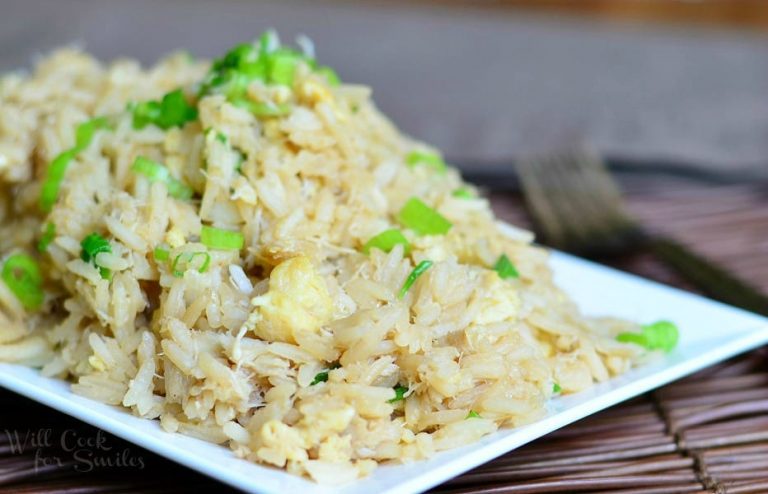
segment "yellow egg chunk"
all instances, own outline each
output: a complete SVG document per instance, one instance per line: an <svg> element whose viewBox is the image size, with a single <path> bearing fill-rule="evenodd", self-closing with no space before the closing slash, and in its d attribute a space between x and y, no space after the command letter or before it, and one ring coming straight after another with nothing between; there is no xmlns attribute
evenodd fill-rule
<svg viewBox="0 0 768 494"><path fill-rule="evenodd" d="M269 282L269 290L266 294L253 299L252 303L258 312L259 318L254 329L257 336L269 341L279 341L295 343L298 333L317 333L322 325L329 321L333 313L333 303L323 279L314 268L309 258L305 256L297 256L282 262L272 272Z"/></svg>
<svg viewBox="0 0 768 494"><path fill-rule="evenodd" d="M506 281L499 278L497 274L491 270L483 274L485 289L483 292L486 295L477 301L480 307L475 323L480 324L489 324L504 321L513 320L519 310L520 302L518 294L513 285Z"/></svg>

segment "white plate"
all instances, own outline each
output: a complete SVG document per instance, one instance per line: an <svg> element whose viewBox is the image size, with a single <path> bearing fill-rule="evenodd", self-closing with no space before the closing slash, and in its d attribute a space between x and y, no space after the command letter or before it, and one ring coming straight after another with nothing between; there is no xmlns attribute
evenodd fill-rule
<svg viewBox="0 0 768 494"><path fill-rule="evenodd" d="M497 432L470 446L441 453L429 460L410 464L379 467L370 477L339 488L325 488L275 469L263 467L234 458L229 449L184 436L164 433L156 422L135 418L119 408L100 404L72 394L66 382L40 377L36 371L18 366L0 365L0 385L114 434L165 457L245 491L264 494L298 492L305 494L333 493L350 494L375 493L406 494L425 490L570 423L732 356L768 343L768 319L687 293L563 254L553 253L551 260L557 282L573 297L586 314L616 316L644 322L666 319L674 320L681 329L680 345L671 355L578 394L552 399L550 415L529 426Z"/></svg>

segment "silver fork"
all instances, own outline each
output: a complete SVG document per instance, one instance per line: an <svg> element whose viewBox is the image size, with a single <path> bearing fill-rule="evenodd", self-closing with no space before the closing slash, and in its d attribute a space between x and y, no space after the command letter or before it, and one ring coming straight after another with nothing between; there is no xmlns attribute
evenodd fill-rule
<svg viewBox="0 0 768 494"><path fill-rule="evenodd" d="M650 233L630 217L623 203L621 192L600 158L590 152L574 151L564 153L536 156L518 161L516 165L526 204L533 219L535 229L545 243L559 249L587 256L600 256L626 253L640 249L650 250L657 258L712 298L764 315L768 315L768 297L759 290L712 261L697 254L675 240Z"/></svg>

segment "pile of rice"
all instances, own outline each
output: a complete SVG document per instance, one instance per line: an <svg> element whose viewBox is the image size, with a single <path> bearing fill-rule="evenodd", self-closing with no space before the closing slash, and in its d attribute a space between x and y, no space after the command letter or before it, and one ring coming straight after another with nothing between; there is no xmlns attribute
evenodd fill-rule
<svg viewBox="0 0 768 494"><path fill-rule="evenodd" d="M5 258L20 251L36 257L44 277L44 301L38 310L26 310L6 285L0 282L0 360L41 367L44 375L70 379L74 392L104 403L124 406L137 416L159 420L162 428L229 446L237 456L327 483L345 482L369 473L380 462L421 460L439 451L471 443L503 426L518 426L540 419L552 394L576 392L627 370L638 359L640 347L615 341L617 333L638 328L624 321L587 319L553 282L545 251L533 245L529 231L501 229L488 204L454 170L407 164L409 152L436 153L433 148L402 135L373 105L367 86L337 84L305 62L298 65L291 87L253 82L246 92L251 101L290 105L284 115L258 116L215 93L199 98L195 95L211 64L177 53L147 71L129 59L104 65L80 51L65 48L40 61L32 74L6 75L0 86L0 249ZM52 159L73 146L77 124L103 114L112 119L70 163L50 214L39 209L41 186ZM199 113L195 120L165 130L155 125L134 129L130 104L160 98L179 87ZM411 197L419 198L453 224L445 235L418 235L398 222L398 212ZM171 198L165 182L150 180L130 168L139 155L163 164L176 179L195 190L193 199ZM243 233L243 249L213 250L200 242L202 225ZM365 243L384 230L399 228L411 245L363 253ZM171 261L186 252L207 252L211 261L206 270L190 269L175 275ZM96 263L82 260L81 241L95 231L107 239L112 251L97 254ZM397 296L415 266L424 259L434 262L401 298ZM520 275L504 279L492 268L504 253ZM51 223L55 231L52 241L41 254L34 247ZM157 247L167 248L171 259L163 262L152 254ZM98 266L108 269L112 276L102 277Z"/></svg>

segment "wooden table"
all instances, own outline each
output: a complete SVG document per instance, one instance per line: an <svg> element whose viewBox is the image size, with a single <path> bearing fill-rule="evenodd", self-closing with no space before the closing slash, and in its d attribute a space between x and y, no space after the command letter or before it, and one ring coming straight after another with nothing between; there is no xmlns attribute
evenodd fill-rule
<svg viewBox="0 0 768 494"><path fill-rule="evenodd" d="M654 494L708 492L748 493L768 492L768 367L762 350L717 367L572 425L440 486L434 492L481 494L608 491L629 494ZM119 466L101 466L84 473L82 463L73 460L71 452L61 450L61 438L97 438L98 431L11 393L0 391L0 494L21 493L69 494L135 492L169 493L196 492L231 492L228 488L106 434L95 454L124 460ZM667 232L731 267L735 271L768 289L768 186L757 184L718 186L648 176L625 183L631 211L650 227ZM667 283L681 283L646 254L610 260L610 264ZM522 225L529 223L517 193L510 191L492 193L493 206L503 219ZM38 437L43 443L40 447L28 445L23 454L15 449L7 434ZM142 468L135 466L140 457Z"/></svg>

